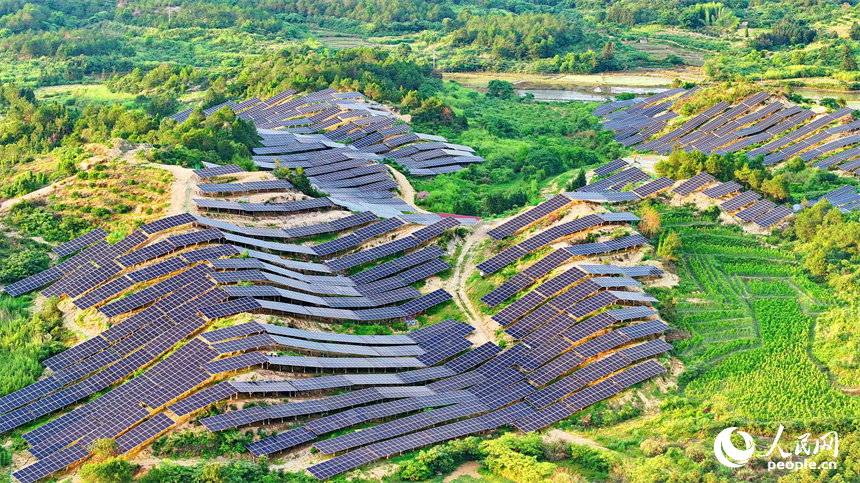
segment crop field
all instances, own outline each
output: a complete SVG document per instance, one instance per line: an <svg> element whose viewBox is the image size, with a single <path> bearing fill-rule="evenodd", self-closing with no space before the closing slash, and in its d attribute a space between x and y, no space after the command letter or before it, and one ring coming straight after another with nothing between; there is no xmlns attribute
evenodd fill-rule
<svg viewBox="0 0 860 483"><path fill-rule="evenodd" d="M342 49L360 47L367 47L380 46L377 43L371 42L359 37L331 30L320 29L318 30L311 30L310 33L315 39L328 47Z"/></svg>
<svg viewBox="0 0 860 483"><path fill-rule="evenodd" d="M792 253L764 246L760 238L742 234L739 230L701 221L695 226L689 226L691 220L675 217L683 223L663 227L677 232L682 239L683 262L678 264L681 283L672 291L678 325L688 332L689 337L676 342L680 357L688 363L703 363L710 368L686 387L687 396L707 400L742 417L759 420L796 418L856 416L860 410L857 402L832 387L828 378L810 358L806 350L813 318L834 302L833 297L802 273L801 266Z"/></svg>
<svg viewBox="0 0 860 483"><path fill-rule="evenodd" d="M765 419L778 420L790 417L804 419L816 417L847 417L860 415L860 406L856 400L839 392L831 386L827 376L810 360L806 349L812 317L805 314L796 300L761 296L751 302L752 313L761 333L761 345L754 349L733 354L727 357L712 370L692 382L687 388L687 395L713 400L715 404L733 407L739 416L760 420Z"/></svg>
<svg viewBox="0 0 860 483"><path fill-rule="evenodd" d="M680 47L676 42L670 41L666 41L641 43L639 41L626 43L635 49L646 53L657 58L664 58L669 55L675 55L682 58L686 65L699 67L704 64L704 55L700 52Z"/></svg>

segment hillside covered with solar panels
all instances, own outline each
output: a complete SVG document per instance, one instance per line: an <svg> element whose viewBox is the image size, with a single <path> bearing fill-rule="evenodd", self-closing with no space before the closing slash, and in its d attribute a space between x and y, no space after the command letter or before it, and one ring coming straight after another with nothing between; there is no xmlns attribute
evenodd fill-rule
<svg viewBox="0 0 860 483"><path fill-rule="evenodd" d="M4 288L13 297L33 292L67 300L74 310L88 311L108 328L43 362L51 375L3 397L2 431L12 431L48 417L49 422L21 434L36 461L13 472L17 481L32 482L87 460L97 439L115 440L121 456L133 458L145 445L220 402L250 400L279 395L290 399L285 404L245 407L198 419L212 432L300 420L305 424L246 445L251 455L276 457L308 444L327 457L307 468L313 476L323 480L379 459L437 443L510 425L525 432L536 431L667 370L653 359L671 348L657 336L669 328L649 305L657 300L642 291L638 279L660 277L664 271L652 266L582 265L548 276L569 261L584 255L631 250L649 241L638 234L596 247L586 243L557 251L491 292L482 302L494 307L534 282L543 281L530 297L525 297L493 317L518 344L475 343L475 326L449 318L402 334L364 335L302 329L300 321L313 321L329 329L343 323L389 323L408 320L451 301L452 295L442 288L422 293L414 283L451 268L435 240L461 225L452 217L421 225L395 217L382 220L369 211L340 218L322 227L280 232L280 238L300 239L310 233L337 232L338 239L310 247L266 240L274 234L186 213L149 222L116 243L107 243L105 230L97 229L53 249L64 262ZM604 213L556 226L529 240L527 250L536 250L576 233L638 221L633 213ZM506 237L576 202L560 195L512 219L489 233L493 238ZM356 433L328 438L330 432L392 417L396 418ZM357 245L407 227L370 249L354 250ZM504 265L497 257L477 266L489 274ZM268 375L261 380L245 377L256 370Z"/></svg>
<svg viewBox="0 0 860 483"><path fill-rule="evenodd" d="M805 162L814 162L815 167L824 169L835 167L860 155L856 148L860 138L854 134L860 126L852 115L854 110L846 107L829 113L820 113L787 104L765 91L754 94L733 105L722 101L694 115L682 116L672 110L676 104L683 105L685 99L696 95L698 89L675 88L634 102L628 101L611 102L597 108L593 113L604 118L603 127L616 132L615 140L638 151L653 151L664 155L677 150L698 151L706 155L736 153L746 155L750 160L762 155L764 165L769 166L797 156ZM844 169L851 171L849 163Z"/></svg>
<svg viewBox="0 0 860 483"><path fill-rule="evenodd" d="M330 89L303 95L289 91L268 99L229 103L203 113L211 115L226 106L254 123L261 139L253 160L262 170L249 172L236 165L212 165L175 173L186 179L180 213L154 217L122 237L98 227L52 249L55 260L48 268L3 287L6 296L56 299L58 309L85 328L68 347L42 360L44 377L0 397L0 432L21 435L27 457L15 463L12 478L27 483L88 468L102 457L99 448L111 441L118 459L134 462L195 425L199 434L256 434L243 444L241 458L277 460L301 457L310 477L324 480L391 457L473 435L539 431L655 377L666 377L665 354L673 348L661 338L670 327L661 319L647 285L668 276L663 268L649 264L613 263L607 256L641 251L651 240L634 231L641 218L630 210L608 210L608 193L594 199L564 192L504 220L484 222L481 218L420 212L393 189L400 186L381 159L419 170L463 159L477 161L469 147L450 144L437 136L412 133L407 124L397 123L388 109L357 94ZM642 186L614 200L630 208L672 186L641 171L630 181ZM474 302L465 278L479 277L495 285L494 275L537 255L539 259ZM527 237L472 267L461 254L479 256L472 244L507 243ZM279 169L299 169L322 197L309 197L286 178L272 176Z"/></svg>
<svg viewBox="0 0 860 483"><path fill-rule="evenodd" d="M0 203L7 231L0 244L1 306L10 313L0 380L0 460L9 457L12 481L220 481L262 481L423 481L456 475L522 481L625 481L653 470L657 481L668 481L665 459L707 465L716 423L761 424L755 435L771 437L766 421L852 421L860 407L849 389L859 383L849 357L856 346L847 324L852 296L860 195L850 167L857 153L855 112L849 108L821 109L795 103L784 93L747 84L686 86L598 103L545 103L503 97L504 83L479 93L451 82L443 89L456 106L475 101L472 109L411 110L334 82L328 87L267 89L189 107L144 121L159 125L150 138L53 152L65 177ZM717 467L713 481L735 481ZM785 407L770 403L777 387Z"/></svg>

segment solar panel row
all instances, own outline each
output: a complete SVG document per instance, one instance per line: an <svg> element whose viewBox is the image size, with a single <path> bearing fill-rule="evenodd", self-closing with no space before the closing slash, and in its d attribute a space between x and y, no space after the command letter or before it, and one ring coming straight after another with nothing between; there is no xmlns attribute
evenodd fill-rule
<svg viewBox="0 0 860 483"><path fill-rule="evenodd" d="M621 238L604 242L589 243L565 247L561 250L567 251L572 256L589 256L601 253L606 253L619 250L622 250L648 243L648 239L638 234L634 234Z"/></svg>
<svg viewBox="0 0 860 483"><path fill-rule="evenodd" d="M634 184L651 178L637 167L629 168L605 178L592 182L576 190L578 192L599 192L609 190L619 190L629 184Z"/></svg>
<svg viewBox="0 0 860 483"><path fill-rule="evenodd" d="M721 209L731 213L739 210L757 201L762 196L757 193L752 191L745 191L719 205Z"/></svg>
<svg viewBox="0 0 860 483"><path fill-rule="evenodd" d="M507 237L531 225L555 212L560 210L571 204L572 200L563 194L559 194L547 201L543 202L523 213L518 215L499 226L488 231L488 235L497 240Z"/></svg>
<svg viewBox="0 0 860 483"><path fill-rule="evenodd" d="M794 213L791 209L785 206L777 206L776 208L752 220L757 225L762 228L768 228Z"/></svg>
<svg viewBox="0 0 860 483"><path fill-rule="evenodd" d="M710 174L703 171L682 183L676 188L673 191L677 194L683 197L689 195L714 181L714 177Z"/></svg>
<svg viewBox="0 0 860 483"><path fill-rule="evenodd" d="M605 176L624 168L629 164L622 159L617 159L613 161L594 170L595 175L600 176Z"/></svg>

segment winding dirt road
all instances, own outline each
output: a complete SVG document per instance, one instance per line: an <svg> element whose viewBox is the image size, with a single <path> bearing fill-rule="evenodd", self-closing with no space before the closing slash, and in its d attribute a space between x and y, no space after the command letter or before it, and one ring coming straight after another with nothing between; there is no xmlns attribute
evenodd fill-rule
<svg viewBox="0 0 860 483"><path fill-rule="evenodd" d="M169 171L174 175L174 180L171 189L171 194L170 205L165 216L174 215L187 212L189 209L191 190L191 179L193 175L193 170L179 166L146 163L145 165L164 170Z"/></svg>
<svg viewBox="0 0 860 483"><path fill-rule="evenodd" d="M415 201L415 191L406 177L406 176L395 169L391 166L386 166L398 184L400 193L399 197L415 208L416 212L427 213L431 213L416 206Z"/></svg>
<svg viewBox="0 0 860 483"><path fill-rule="evenodd" d="M468 298L466 291L466 283L475 270L473 264L466 263L473 255L474 248L485 236L490 226L480 221L464 239L460 254L454 268L453 276L442 285L448 292L453 294L455 302L468 319L469 323L478 329L470 338L478 345L495 340L495 332L500 326L476 309ZM408 179L401 173L392 167L388 166L390 172L399 185L400 197L415 208L417 212L431 213L420 208L415 205L415 191Z"/></svg>
<svg viewBox="0 0 860 483"><path fill-rule="evenodd" d="M454 273L445 285L445 289L454 295L453 300L468 318L468 322L478 329L472 337L472 341L479 345L489 341L495 341L495 332L499 327L497 323L474 307L467 295L466 284L476 269L474 264L467 262L473 257L476 246L485 236L491 226L481 221L464 239L460 254L454 268Z"/></svg>

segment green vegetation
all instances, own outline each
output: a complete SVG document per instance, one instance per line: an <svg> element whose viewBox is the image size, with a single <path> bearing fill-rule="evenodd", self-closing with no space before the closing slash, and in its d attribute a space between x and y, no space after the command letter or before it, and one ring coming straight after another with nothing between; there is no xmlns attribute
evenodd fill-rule
<svg viewBox="0 0 860 483"><path fill-rule="evenodd" d="M152 446L155 456L170 458L185 458L194 457L213 458L219 456L237 455L246 452L245 445L250 443L255 439L253 430L247 430L243 433L238 430L211 432L205 429L199 430L188 430L173 432L156 440Z"/></svg>
<svg viewBox="0 0 860 483"><path fill-rule="evenodd" d="M739 416L763 420L786 419L834 418L860 415L860 406L857 401L831 387L828 379L810 359L805 349L812 318L802 313L796 301L764 298L753 302L754 316L761 332L761 347L729 356L712 370L692 381L687 387L688 396L711 400L717 410L731 411Z"/></svg>
<svg viewBox="0 0 860 483"><path fill-rule="evenodd" d="M132 464L125 460L118 457L119 449L116 441L109 439L99 439L92 443L90 447L92 455L82 467L80 473L80 477L85 481L95 483L127 483L132 481L137 466Z"/></svg>
<svg viewBox="0 0 860 483"><path fill-rule="evenodd" d="M408 454L399 464L398 478L407 481L427 481L440 474L448 474L465 461L480 461L481 472L494 480L498 478L519 483L562 481L570 483L582 483L589 481L584 476L605 480L612 466L616 463L615 457L606 451L596 450L587 446L547 439L538 434L518 435L514 433L503 433L499 437L485 439L472 436Z"/></svg>
<svg viewBox="0 0 860 483"><path fill-rule="evenodd" d="M8 237L0 235L0 283L11 283L22 279L48 268L51 260L46 253L49 247L25 237ZM9 310L10 315L18 310ZM9 298L10 302L17 299Z"/></svg>
<svg viewBox="0 0 860 483"><path fill-rule="evenodd" d="M84 234L95 226L100 226L113 233L111 241L115 241L128 234L141 224L162 214L169 198L173 175L169 172L153 167L133 165L121 158L94 165L91 169L77 171L76 176L67 180L56 188L45 200L40 202L22 201L11 207L4 222L23 236L39 236L50 242L65 242ZM27 252L19 252L15 257L33 257Z"/></svg>
<svg viewBox="0 0 860 483"><path fill-rule="evenodd" d="M674 260L681 276L680 285L669 290L653 290L661 300L660 312L680 333L673 343L680 358L689 365L678 381L686 396L707 401L718 414L731 414L753 420L771 420L856 417L860 408L852 397L841 394L810 357L807 346L813 319L822 308L836 301L831 297L818 298L822 294L802 271L810 262L810 256L796 255L787 241L771 240L779 246L767 246L760 237L745 235L736 227L722 227L699 216L696 223L663 222L671 232L664 236L658 254L662 253L672 237ZM838 211L825 215L829 207L824 204L801 212L793 228L781 235L790 240L799 232L811 237L817 231L813 224L826 216L834 220ZM818 358L846 363L845 357L835 357L836 332L816 330ZM839 309L833 307L820 319L825 327L844 324ZM682 208L667 213L663 220L683 219L690 209Z"/></svg>
<svg viewBox="0 0 860 483"><path fill-rule="evenodd" d="M220 482L243 483L312 483L318 480L301 472L288 472L281 470L271 469L266 460L255 463L244 461L238 461L227 463L202 463L192 466L186 466L165 462L153 468L145 475L135 480L143 483L158 483L173 482L206 483Z"/></svg>
<svg viewBox="0 0 860 483"><path fill-rule="evenodd" d="M399 475L403 480L414 481L426 480L437 474L451 473L462 462L481 458L485 454L481 451L482 439L475 437L469 437L442 445L435 446L427 450L420 450L416 456L400 464Z"/></svg>
<svg viewBox="0 0 860 483"><path fill-rule="evenodd" d="M254 126L236 117L231 110L225 108L208 118L204 117L201 111L195 111L181 126L170 120L159 124L141 110L130 110L120 105L106 106L88 106L82 110L51 103L37 101L32 90L19 88L11 84L5 84L0 93L0 110L5 116L0 123L0 167L6 175L0 193L7 197L20 196L77 173L80 180L89 180L92 188L100 178L100 174L78 173L79 165L90 156L80 148L89 143L112 144L113 137L136 143L151 142L156 148L146 152L149 158L165 164L177 164L193 167L204 161L220 164L237 163L254 170L250 157L250 148L256 145L257 137Z"/></svg>
<svg viewBox="0 0 860 483"><path fill-rule="evenodd" d="M31 306L31 297L22 297L12 298L4 293L0 297L0 394L8 394L35 382L41 375L44 369L41 361L63 350L64 346L61 341L67 338L67 332L62 323L63 314L57 307L59 300L55 298L49 299L38 313L30 315L28 310Z"/></svg>
<svg viewBox="0 0 860 483"><path fill-rule="evenodd" d="M624 148L612 140L610 132L598 130L597 118L590 114L591 105L576 103L537 103L521 99L512 93L509 83L497 80L493 90L485 95L464 88L449 80L434 94L453 109L454 115L468 120L468 129L461 130L425 123L427 131L434 129L444 134L449 141L474 147L487 161L451 175L438 176L431 180L409 178L416 190L426 190L431 194L418 205L431 211L485 216L501 214L542 200L542 189L555 191L577 177L577 172L584 167L591 167L624 154ZM419 128L425 128L423 124L412 122Z"/></svg>
<svg viewBox="0 0 860 483"><path fill-rule="evenodd" d="M771 199L778 202L787 201L790 195L788 182L784 176L772 173L765 168L760 159L750 161L744 156L736 157L730 153L724 156L714 154L707 156L697 150L690 153L681 150L673 152L667 160L658 162L655 168L658 175L665 176L676 180L689 178L702 171L709 172L722 181L734 180L749 188L762 193Z"/></svg>
<svg viewBox="0 0 860 483"><path fill-rule="evenodd" d="M10 0L0 4L1 80L41 86L104 80L139 69L134 82L114 83L115 92L152 91L141 102L157 101L164 92L179 92L198 81L195 71L240 66L249 56L262 55L277 49L302 45L339 47L370 45L430 63L448 72L594 73L641 67L673 67L692 62L701 65L701 55L708 54L704 72L713 80L789 79L830 76L844 89L857 85L857 65L845 60L860 50L856 13L831 0L816 3L724 1L681 4L632 0L613 2L509 2L385 0L335 2L331 0L292 2L236 0L185 0L166 7L156 0L137 1L134 6L89 0L72 4L50 0L38 0L28 3ZM161 74L148 78L147 72L167 62ZM636 45L641 38L650 44ZM204 92L210 84L203 80Z"/></svg>

